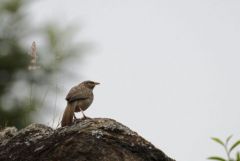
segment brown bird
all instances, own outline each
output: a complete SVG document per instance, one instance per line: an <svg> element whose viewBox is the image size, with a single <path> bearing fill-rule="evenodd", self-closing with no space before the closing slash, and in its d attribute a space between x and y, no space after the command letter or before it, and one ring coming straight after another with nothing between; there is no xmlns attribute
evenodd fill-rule
<svg viewBox="0 0 240 161"><path fill-rule="evenodd" d="M75 117L74 112L82 112L84 118L86 118L86 117L83 112L84 111L90 106L94 99L93 90L96 84L97 85L101 83L90 81L84 81L78 85L71 88L71 89L67 95L66 97L67 103L62 119L61 124L62 127L71 125L73 121L73 116L76 120L76 115Z"/></svg>

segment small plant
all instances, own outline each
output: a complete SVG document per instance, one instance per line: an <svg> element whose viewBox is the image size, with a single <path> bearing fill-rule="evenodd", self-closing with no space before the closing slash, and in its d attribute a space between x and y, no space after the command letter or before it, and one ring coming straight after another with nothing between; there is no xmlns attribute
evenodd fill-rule
<svg viewBox="0 0 240 161"><path fill-rule="evenodd" d="M232 135L226 138L225 142L224 142L218 138L213 137L212 139L211 137L212 140L221 145L224 149L226 153L227 159L224 158L219 156L212 156L207 159L211 160L224 161L240 161L240 151L237 151L235 155L236 158L234 159L232 156L233 149L234 151L239 144L240 146L240 140L238 140L230 146L229 143L230 139L231 141Z"/></svg>

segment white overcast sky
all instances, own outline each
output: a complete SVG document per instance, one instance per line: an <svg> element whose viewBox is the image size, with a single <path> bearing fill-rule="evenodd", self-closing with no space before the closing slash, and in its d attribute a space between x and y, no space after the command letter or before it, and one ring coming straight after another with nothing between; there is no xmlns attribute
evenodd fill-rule
<svg viewBox="0 0 240 161"><path fill-rule="evenodd" d="M103 83L94 90L95 98L93 105L85 113L91 117L107 117L112 118L130 127L163 151L168 155L179 161L204 161L209 155L218 154L223 154L221 148L209 139L213 136L224 138L233 133L235 139L240 138L239 128L240 116L240 0L127 0L40 0L30 6L35 25L51 20L64 24L73 23L81 25L81 32L77 35L79 39L94 42L96 47L89 56L85 56L84 63L79 68L81 72L80 80L89 79ZM65 95L69 88L79 82L66 82L62 79L59 83L63 84ZM64 95L59 98L58 106L65 109Z"/></svg>

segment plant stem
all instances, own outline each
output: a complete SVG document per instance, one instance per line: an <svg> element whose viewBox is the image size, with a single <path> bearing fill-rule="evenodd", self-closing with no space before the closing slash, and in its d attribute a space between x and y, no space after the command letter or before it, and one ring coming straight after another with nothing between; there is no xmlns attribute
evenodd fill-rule
<svg viewBox="0 0 240 161"><path fill-rule="evenodd" d="M32 99L33 95L32 97L33 93L33 83L31 79L30 90L30 95L29 100L29 104L30 108L32 104Z"/></svg>
<svg viewBox="0 0 240 161"><path fill-rule="evenodd" d="M53 117L52 128L53 126L55 121L56 113L56 109L58 94L57 96L58 89L58 85L56 82L56 92L54 106Z"/></svg>
<svg viewBox="0 0 240 161"><path fill-rule="evenodd" d="M224 146L224 148L226 152L228 160L229 161L231 161L230 153L227 147L228 147L227 142Z"/></svg>

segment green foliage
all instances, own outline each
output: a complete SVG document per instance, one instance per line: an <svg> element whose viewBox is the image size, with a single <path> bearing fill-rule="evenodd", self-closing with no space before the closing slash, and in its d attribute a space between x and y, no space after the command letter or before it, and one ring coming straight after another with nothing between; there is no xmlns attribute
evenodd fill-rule
<svg viewBox="0 0 240 161"><path fill-rule="evenodd" d="M240 146L240 140L238 140L238 141L234 143L231 147L229 151L230 152L235 149L239 144Z"/></svg>
<svg viewBox="0 0 240 161"><path fill-rule="evenodd" d="M224 141L226 142L224 142L218 138L214 137L211 139L215 142L221 145L224 149L226 153L227 159L224 158L219 156L212 156L207 159L211 160L224 161L240 161L240 152L236 152L236 159L233 158L232 155L233 150L237 150L236 149L240 144L240 140L235 141L232 145L229 145L229 143L232 137L232 135L231 135Z"/></svg>
<svg viewBox="0 0 240 161"><path fill-rule="evenodd" d="M217 156L213 156L208 158L210 160L224 161L227 161L225 159Z"/></svg>
<svg viewBox="0 0 240 161"><path fill-rule="evenodd" d="M64 68L65 64L71 59L76 59L77 56L82 56L88 48L88 44L80 43L77 44L72 41L75 34L72 27L60 28L58 24L54 23L47 23L40 26L42 27L33 27L31 20L26 17L26 11L30 1L24 0L2 0L0 3L0 77L0 128L6 126L15 126L18 128L22 128L32 122L36 116L38 109L44 107L44 100L47 96L47 93L55 91L57 95L56 89L58 82L55 76L60 73L71 79L71 73ZM38 49L37 62L39 69L33 70L27 70L31 62L31 57L28 53L28 49L31 45L30 43L28 47L24 46L25 41L34 35L38 35L44 42ZM48 113L52 110L48 107ZM37 40L31 40L37 42Z"/></svg>

